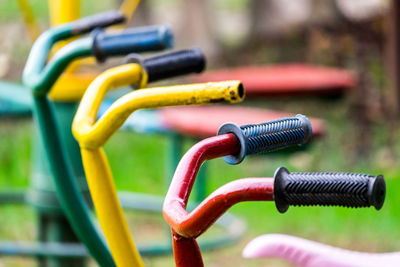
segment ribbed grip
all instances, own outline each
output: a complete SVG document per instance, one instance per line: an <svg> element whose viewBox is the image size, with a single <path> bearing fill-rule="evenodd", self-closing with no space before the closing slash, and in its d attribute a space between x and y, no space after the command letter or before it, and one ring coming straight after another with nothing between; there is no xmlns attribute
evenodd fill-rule
<svg viewBox="0 0 400 267"><path fill-rule="evenodd" d="M173 45L173 33L169 26L165 25L159 26L150 26L130 29L122 32L109 33L99 30L94 32L93 53L99 62L103 61L110 56L119 56L126 55L130 53L135 53L157 51L172 47Z"/></svg>
<svg viewBox="0 0 400 267"><path fill-rule="evenodd" d="M358 208L374 206L378 210L381 208L384 202L386 191L386 187L384 179L381 175L374 177L369 175L353 173L330 172L312 173L290 173L286 168L282 167L275 172L274 191L274 197L277 209L282 213L286 211L290 205L297 206L337 206Z"/></svg>
<svg viewBox="0 0 400 267"><path fill-rule="evenodd" d="M199 49L195 48L195 49L182 50L158 56L147 59L144 60L143 65L147 72L148 76L148 82L151 82L183 75L193 73L199 73L203 71L206 65L206 61L204 53Z"/></svg>
<svg viewBox="0 0 400 267"><path fill-rule="evenodd" d="M126 19L124 15L118 11L114 10L110 11L109 11L90 16L74 21L73 24L74 25L73 30L74 34L80 34L89 32L96 28L102 28L121 23L123 23Z"/></svg>
<svg viewBox="0 0 400 267"><path fill-rule="evenodd" d="M241 162L246 155L262 152L266 152L284 148L294 145L299 145L306 144L311 139L312 133L312 127L308 118L300 114L299 114L294 117L285 118L258 124L252 124L241 126L240 127L232 123L225 124L219 129L218 134L234 133L238 138L241 144L241 149L238 155L232 155L224 157L225 161L231 164L237 164Z"/></svg>

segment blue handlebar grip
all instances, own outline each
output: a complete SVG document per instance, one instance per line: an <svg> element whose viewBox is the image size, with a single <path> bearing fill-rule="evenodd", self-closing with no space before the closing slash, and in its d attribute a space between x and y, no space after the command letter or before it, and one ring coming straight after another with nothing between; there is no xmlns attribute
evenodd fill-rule
<svg viewBox="0 0 400 267"><path fill-rule="evenodd" d="M262 152L268 152L289 147L295 145L302 145L308 143L312 135L312 128L310 120L305 116L299 114L294 117L284 118L257 124L252 124L241 126L231 123L224 124L218 131L218 135L230 133L234 133L239 140L241 148L239 153L235 155L224 156L224 160L230 164L237 164L244 160L246 155L254 154Z"/></svg>
<svg viewBox="0 0 400 267"><path fill-rule="evenodd" d="M157 51L173 47L174 39L172 29L167 25L163 25L159 26L149 26L131 29L126 30L122 32L112 33L107 33L101 30L96 30L94 34L93 48L93 53L98 61L103 62L107 57L114 56L122 56L131 53L135 53Z"/></svg>

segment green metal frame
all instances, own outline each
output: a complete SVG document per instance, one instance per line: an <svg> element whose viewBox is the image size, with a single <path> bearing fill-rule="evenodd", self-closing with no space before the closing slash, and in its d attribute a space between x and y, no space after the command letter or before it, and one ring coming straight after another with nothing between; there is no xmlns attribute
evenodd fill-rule
<svg viewBox="0 0 400 267"><path fill-rule="evenodd" d="M45 190L43 194L36 194L36 198L31 195L30 199L33 204L39 207L39 216L51 217L63 215L53 213L48 210L40 210L41 203L48 205L49 196L58 199L63 211L77 236L87 247L90 253L101 266L115 266L113 259L104 240L97 230L90 216L89 208L81 193L79 184L86 183L83 175L75 176L77 170L83 173L78 144L74 141L70 129L66 131L67 127L61 130L60 125L71 125L75 107L73 103L65 104L63 109L58 115L56 110L63 104L53 102L47 98L47 94L68 65L75 59L91 56L93 39L90 37L79 39L60 49L46 65L46 61L53 45L58 41L74 36L73 24L69 23L48 30L39 37L33 46L23 74L23 84L33 92L33 114L39 131L40 139L43 144L42 150L46 153L49 171L44 167L37 171L42 174L33 176L33 184L44 184L47 190L53 186L45 184L50 182L46 174L50 172L55 188L55 192ZM59 228L55 234L62 238L62 228L69 228L65 219L65 223L60 223ZM72 262L64 261L59 261L57 265L71 266ZM36 192L38 188L32 188L32 192ZM83 262L77 263L80 267ZM70 140L65 144L64 140Z"/></svg>

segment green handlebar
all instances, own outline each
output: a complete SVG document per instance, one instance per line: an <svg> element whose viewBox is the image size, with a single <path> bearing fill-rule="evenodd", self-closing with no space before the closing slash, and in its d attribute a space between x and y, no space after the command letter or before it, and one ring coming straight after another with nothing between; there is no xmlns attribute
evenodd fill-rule
<svg viewBox="0 0 400 267"><path fill-rule="evenodd" d="M70 62L79 58L91 56L92 39L89 37L74 41L60 49L46 66L46 61L52 47L56 42L73 36L73 23L68 23L49 30L42 34L38 39L33 46L23 74L23 83L32 90L34 103L33 107L33 111L39 125L40 133L42 139L45 146L46 154L54 180L56 186L56 190L62 207L67 217L79 239L85 244L91 254L100 266L114 267L115 263L104 240L97 230L90 216L90 211L87 205L79 191L78 185L74 178L65 153L60 142L60 139L51 105L46 95Z"/></svg>
<svg viewBox="0 0 400 267"><path fill-rule="evenodd" d="M56 42L85 33L96 27L102 27L121 21L121 15L115 12L105 16L98 16L88 20L81 20L58 26L43 33L33 45L23 73L23 84L32 90L33 98L33 113L37 120L41 137L45 146L45 151L61 205L73 229L78 237L87 247L91 254L101 266L116 266L105 242L96 229L90 217L89 209L82 196L70 165L68 157L60 140L60 134L57 130L55 115L47 95L57 80L71 62L77 59L94 55L94 44L95 36L93 35L73 41L58 50L52 58L46 63L52 47ZM150 27L141 29L136 32L130 32L128 39L123 38L123 45L119 42L107 42L107 48L113 51L112 56L135 52L141 47L140 51L156 49L148 43L149 32L153 33L151 40L169 40L172 34L166 26L156 28ZM157 46L157 49L163 49L167 46ZM120 38L112 38L112 40L120 40ZM165 31L167 34L157 34ZM114 37L118 37L117 33Z"/></svg>

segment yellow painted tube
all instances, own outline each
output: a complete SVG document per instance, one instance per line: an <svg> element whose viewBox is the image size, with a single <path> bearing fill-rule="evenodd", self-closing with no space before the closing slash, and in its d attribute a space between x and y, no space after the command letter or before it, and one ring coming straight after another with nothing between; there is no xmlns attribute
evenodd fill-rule
<svg viewBox="0 0 400 267"><path fill-rule="evenodd" d="M120 11L126 18L127 23L129 22L133 15L140 1L138 0L124 0L120 7Z"/></svg>
<svg viewBox="0 0 400 267"><path fill-rule="evenodd" d="M84 95L79 106L73 122L72 129L73 134L80 144L82 146L87 147L85 141L87 138L85 133L92 132L93 124L95 124L98 110L105 95L110 89L120 87L127 85L139 85L138 87L142 87L141 85L145 85L147 79L145 73L140 66L140 65L132 63L133 64L127 64L109 69L98 76L89 86ZM90 148L100 147L101 145L93 146ZM89 139L94 137L89 136Z"/></svg>
<svg viewBox="0 0 400 267"><path fill-rule="evenodd" d="M130 266L139 267L144 266L140 256L131 237L127 223L123 215L123 211L118 199L114 182L106 157L102 148L98 147L89 149L83 147L78 137L77 139L81 146L81 151L83 163L89 188L97 215L109 246L112 255L118 267ZM82 130L78 125L86 125L80 122L82 118L90 125L95 122L99 106L108 90L125 85L132 84L139 85L141 82L146 80L146 75L142 70L140 66L136 64L128 64L122 66L110 69L98 76L88 88L83 98L79 107L80 115L76 114L73 125L73 129L77 129L75 135Z"/></svg>
<svg viewBox="0 0 400 267"><path fill-rule="evenodd" d="M104 115L93 125L89 125L89 120L83 121L80 126L83 131L78 133L73 129L78 136L76 136L84 147L90 148L102 146L111 136L124 122L129 116L133 112L138 109L185 105L195 105L212 103L225 101L232 102L238 102L242 100L238 93L238 89L239 81L228 81L226 82L220 82L197 84L174 86L155 88L149 88L145 90L138 90L128 94L114 102Z"/></svg>
<svg viewBox="0 0 400 267"><path fill-rule="evenodd" d="M30 38L32 42L36 40L39 35L41 34L41 30L35 19L33 11L27 0L18 0L17 2L20 10L22 14L24 21L26 27Z"/></svg>
<svg viewBox="0 0 400 267"><path fill-rule="evenodd" d="M48 0L50 20L51 26L54 26L62 24L76 20L80 17L80 0Z"/></svg>
<svg viewBox="0 0 400 267"><path fill-rule="evenodd" d="M98 73L90 72L86 73L78 72L70 70L70 67L68 67L68 71L63 73L61 77L56 81L51 90L48 97L54 101L65 102L75 102L80 101L86 89L94 79Z"/></svg>
<svg viewBox="0 0 400 267"><path fill-rule="evenodd" d="M108 139L123 123L131 113L138 109L178 105L204 104L223 101L238 102L242 100L244 95L242 84L238 81L232 81L150 88L134 91L118 99L97 122L96 119L99 107L105 95L110 89L128 85L145 86L147 79L147 75L138 64L128 64L105 71L94 80L86 91L74 119L73 126L73 133L81 147L83 163L89 187L97 215L117 266L143 266L142 262L132 239L117 196L115 184L105 155L101 147Z"/></svg>
<svg viewBox="0 0 400 267"><path fill-rule="evenodd" d="M117 191L113 180L111 171L105 154L102 148L89 149L81 148L82 159L85 171L87 176L87 180L94 204L95 210L106 238L110 247L111 252L115 262L118 267L143 267L144 265L131 237L127 224L125 220L121 206L117 197Z"/></svg>
<svg viewBox="0 0 400 267"><path fill-rule="evenodd" d="M74 120L72 131L82 147L89 148L101 147L124 122L131 113L138 109L182 105L190 105L203 104L226 101L231 102L240 102L243 97L243 91L241 83L237 81L216 82L173 86L154 88L149 88L145 90L137 90L125 95L113 103L103 116L96 122L97 111L106 92L113 86L122 86L142 82L143 72L138 64L129 64L111 69L98 76L89 87L79 107Z"/></svg>

